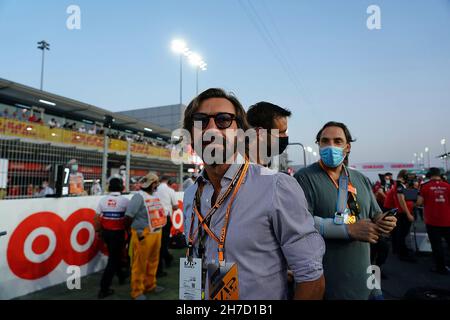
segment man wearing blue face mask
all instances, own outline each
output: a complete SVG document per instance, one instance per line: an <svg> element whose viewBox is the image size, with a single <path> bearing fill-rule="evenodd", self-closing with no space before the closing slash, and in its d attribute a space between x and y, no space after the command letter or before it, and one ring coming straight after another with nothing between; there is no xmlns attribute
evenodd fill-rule
<svg viewBox="0 0 450 320"><path fill-rule="evenodd" d="M351 148L351 144L354 140L345 124L337 122L329 122L317 133L316 142L320 148L320 161L298 171L295 176L305 193L309 207L309 211L313 214L316 228L324 238L326 243L326 251L323 262L325 278L327 282L325 299L347 299L368 300L374 288L368 286L370 261L370 243L376 243L381 235L390 233L396 225L396 217L388 217L383 214L372 192L370 181L363 175L357 171L347 168L348 158ZM378 289L377 295L381 295Z"/></svg>

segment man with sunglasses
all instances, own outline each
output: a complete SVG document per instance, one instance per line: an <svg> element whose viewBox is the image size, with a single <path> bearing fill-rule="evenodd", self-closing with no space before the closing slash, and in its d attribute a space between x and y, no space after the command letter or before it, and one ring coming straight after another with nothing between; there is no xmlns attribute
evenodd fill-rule
<svg viewBox="0 0 450 320"><path fill-rule="evenodd" d="M370 243L376 243L382 235L390 233L396 225L396 218L392 216L386 217L380 209L372 192L370 181L358 171L349 169L343 162L349 156L353 139L346 125L338 122L329 122L317 133L316 142L320 148L320 161L298 171L295 176L305 193L309 206L309 210L314 216L316 227L324 238L326 243L326 251L323 263L325 276L327 283L325 299L348 299L365 300L375 297L381 297L379 282L368 285L368 280L372 273L370 266Z"/></svg>
<svg viewBox="0 0 450 320"><path fill-rule="evenodd" d="M235 143L242 143L245 139L237 134L240 130L247 130L248 126L244 109L236 97L220 89L208 89L195 98L187 107L184 117L184 128L193 138L192 143L197 154L203 159L205 166L193 185L186 190L184 198L185 230L189 243L187 254L189 260L201 258L202 271L201 284L205 299L287 299L286 271L288 267L294 272L296 283L295 298L300 299L321 299L324 291L324 281L322 269L322 257L324 253L324 242L314 227L314 222L311 215L307 210L307 204L303 192L295 180L287 175L275 172L256 164L250 164L247 158L238 153ZM233 279L225 282L231 285L222 290L216 281L218 274Z"/></svg>

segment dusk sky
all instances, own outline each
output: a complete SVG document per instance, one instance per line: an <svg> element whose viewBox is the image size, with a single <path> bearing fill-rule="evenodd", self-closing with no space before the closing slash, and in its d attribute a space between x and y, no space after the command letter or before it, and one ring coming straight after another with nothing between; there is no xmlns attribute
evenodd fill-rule
<svg viewBox="0 0 450 320"><path fill-rule="evenodd" d="M422 152L429 146L433 164L442 166L442 162L432 158L444 152L440 142L445 136L450 146L450 0L370 0L314 1L284 0L134 1L53 0L25 1L0 0L0 77L38 88L40 79L41 51L36 48L36 41L49 41L51 50L46 55L44 90L114 111L179 103L179 58L169 49L172 39L183 38L191 49L201 54L207 63L207 70L199 74L200 91L210 87L221 87L235 93L246 108L257 101L265 100L290 109L293 113L289 126L290 140L314 147L314 136L326 121L335 120L346 123L357 140L353 145L351 159L352 163L383 161L412 162L414 152ZM183 103L187 104L195 94L195 69L186 62L184 69ZM78 5L81 10L81 30L69 30L66 26L68 5ZM372 3L381 9L381 30L368 30L366 23L369 15L366 10ZM289 149L292 160L299 160L298 148Z"/></svg>

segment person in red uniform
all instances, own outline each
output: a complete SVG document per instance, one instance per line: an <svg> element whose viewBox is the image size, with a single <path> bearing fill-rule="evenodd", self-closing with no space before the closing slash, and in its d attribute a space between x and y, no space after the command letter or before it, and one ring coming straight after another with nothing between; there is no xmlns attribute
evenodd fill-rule
<svg viewBox="0 0 450 320"><path fill-rule="evenodd" d="M424 218L429 239L431 244L435 266L433 271L443 274L450 274L450 269L445 262L445 252L442 243L442 239L445 239L450 249L450 185L441 179L440 169L436 168L430 168L428 175L430 176L430 181L424 183L421 187L417 205L423 205L424 209Z"/></svg>
<svg viewBox="0 0 450 320"><path fill-rule="evenodd" d="M412 222L414 222L413 210L415 201L408 200L405 196L407 192L408 188L407 184L408 176L407 170L401 170L398 175L394 186L387 194L384 204L384 208L387 210L396 208L398 209L397 220L397 227L393 230L392 235L393 253L398 254L399 260L410 262L415 262L416 260L412 255L408 249L405 242L410 230Z"/></svg>
<svg viewBox="0 0 450 320"><path fill-rule="evenodd" d="M380 237L377 243L373 244L370 244L371 261L373 265L377 265L381 270L381 275L382 279L387 279L385 272L382 268L386 261L388 257L389 253L390 241L390 237ZM380 179L373 188L373 192L380 207L383 212L387 211L384 206L385 199L387 194L394 186L393 177L392 173L388 172L387 173L379 175Z"/></svg>
<svg viewBox="0 0 450 320"><path fill-rule="evenodd" d="M387 193L391 190L394 185L392 176L393 177L392 173L388 172L387 173L379 175L381 181L377 181L373 188L373 192L380 207L383 211L384 212L386 211L384 207L384 203L386 198Z"/></svg>
<svg viewBox="0 0 450 320"><path fill-rule="evenodd" d="M118 275L120 284L124 283L126 276L122 270L121 265L122 254L125 247L125 214L129 200L125 197L121 195L123 188L123 183L121 178L117 177L112 177L109 182L109 194L101 198L97 209L96 222L96 231L101 233L101 236L108 249L108 261L101 280L98 298L102 299L114 293L110 288L114 275Z"/></svg>

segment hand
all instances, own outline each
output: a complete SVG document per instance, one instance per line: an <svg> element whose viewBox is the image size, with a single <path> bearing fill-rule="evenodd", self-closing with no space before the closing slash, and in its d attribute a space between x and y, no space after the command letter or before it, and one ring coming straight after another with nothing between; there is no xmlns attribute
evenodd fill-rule
<svg viewBox="0 0 450 320"><path fill-rule="evenodd" d="M392 232L392 231L396 226L397 219L393 216L386 216L386 214L382 214L377 217L377 218L375 222L383 234L388 234Z"/></svg>
<svg viewBox="0 0 450 320"><path fill-rule="evenodd" d="M380 231L378 226L369 219L363 219L358 221L354 224L347 225L348 229L349 236L353 239L360 241L369 242L373 244L377 243L379 237Z"/></svg>
<svg viewBox="0 0 450 320"><path fill-rule="evenodd" d="M411 214L407 214L407 218L409 222L414 222L415 220L414 216Z"/></svg>

